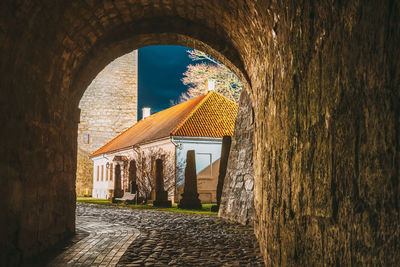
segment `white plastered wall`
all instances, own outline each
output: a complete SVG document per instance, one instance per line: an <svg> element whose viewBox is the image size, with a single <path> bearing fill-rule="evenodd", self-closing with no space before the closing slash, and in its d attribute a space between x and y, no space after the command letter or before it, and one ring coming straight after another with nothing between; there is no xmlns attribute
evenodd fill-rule
<svg viewBox="0 0 400 267"><path fill-rule="evenodd" d="M191 150L195 150L196 158L196 173L198 174L213 163L218 160L221 156L221 152L222 138L193 137L177 137L175 136L171 138L176 145L176 160L177 164L176 171L177 179L176 177L177 196L175 200L176 202L181 198L180 194L183 192L183 188L185 176L185 171L187 151ZM216 168L209 173L210 178L215 177L215 172L218 172L219 168ZM199 191L199 195L203 193Z"/></svg>

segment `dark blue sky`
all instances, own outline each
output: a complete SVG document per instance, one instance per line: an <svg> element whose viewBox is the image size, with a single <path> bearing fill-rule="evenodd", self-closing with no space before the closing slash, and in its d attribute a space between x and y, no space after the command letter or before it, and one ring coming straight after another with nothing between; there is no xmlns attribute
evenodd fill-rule
<svg viewBox="0 0 400 267"><path fill-rule="evenodd" d="M187 90L186 86L181 83L182 74L186 71L187 65L194 63L188 56L187 52L190 48L179 46L147 46L149 47L140 48L138 52L138 73L139 71L138 78L138 119L141 119L143 107L151 107L151 112L152 114L167 108L171 107L171 100L174 101L178 99L182 92Z"/></svg>

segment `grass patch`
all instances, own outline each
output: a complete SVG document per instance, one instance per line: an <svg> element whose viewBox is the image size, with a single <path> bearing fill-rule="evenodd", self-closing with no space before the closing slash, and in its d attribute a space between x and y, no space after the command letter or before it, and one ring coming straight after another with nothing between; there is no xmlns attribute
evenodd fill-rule
<svg viewBox="0 0 400 267"><path fill-rule="evenodd" d="M165 208L153 207L155 206L149 204L143 205L126 205L122 203L112 203L106 200L86 197L78 197L76 201L82 203L99 204L97 205L114 206L125 207L134 209L153 210L161 211L166 212L185 213L200 214L204 214L217 215L217 213L215 212L211 212L211 206L216 205L214 204L202 204L202 208L203 209L199 210L178 209L176 204L172 204L172 208Z"/></svg>

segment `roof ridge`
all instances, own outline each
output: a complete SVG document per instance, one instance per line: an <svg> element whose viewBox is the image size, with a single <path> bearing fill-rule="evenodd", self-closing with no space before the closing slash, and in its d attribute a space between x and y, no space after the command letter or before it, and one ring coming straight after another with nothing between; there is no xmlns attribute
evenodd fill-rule
<svg viewBox="0 0 400 267"><path fill-rule="evenodd" d="M209 91L204 97L202 101L201 101L194 107L193 111L189 113L186 117L186 118L183 119L181 123L179 123L177 127L172 131L170 135L174 135L184 124L185 123L189 120L189 118L193 116L196 111L204 104L213 93L217 93L214 91Z"/></svg>

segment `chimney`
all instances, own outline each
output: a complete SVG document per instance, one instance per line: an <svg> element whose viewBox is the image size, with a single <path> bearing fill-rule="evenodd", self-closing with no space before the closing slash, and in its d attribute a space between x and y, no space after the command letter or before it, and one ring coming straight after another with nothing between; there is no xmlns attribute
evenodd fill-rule
<svg viewBox="0 0 400 267"><path fill-rule="evenodd" d="M215 80L213 79L207 79L206 82L206 88L208 92L210 91L214 91L215 89Z"/></svg>
<svg viewBox="0 0 400 267"><path fill-rule="evenodd" d="M151 108L147 107L143 107L145 108L142 108L142 119L146 119L145 118L150 116L151 114Z"/></svg>

